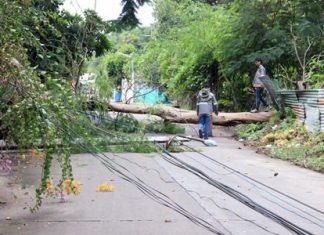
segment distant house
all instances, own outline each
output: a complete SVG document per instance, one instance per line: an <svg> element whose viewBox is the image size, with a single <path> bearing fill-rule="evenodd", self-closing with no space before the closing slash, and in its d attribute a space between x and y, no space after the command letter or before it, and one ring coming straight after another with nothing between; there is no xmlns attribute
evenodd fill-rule
<svg viewBox="0 0 324 235"><path fill-rule="evenodd" d="M136 92L135 103L154 104L169 104L170 102L166 94L158 87L152 87L145 86L138 88Z"/></svg>
<svg viewBox="0 0 324 235"><path fill-rule="evenodd" d="M95 84L95 74L87 73L80 77L80 91L84 94L86 94L88 98L90 98L96 95Z"/></svg>
<svg viewBox="0 0 324 235"><path fill-rule="evenodd" d="M157 104L169 104L170 102L168 98L166 93L162 91L161 87L151 87L146 85L141 79L134 75L130 82L127 79L123 79L121 84L122 100L120 101L127 103L137 103L152 104L150 105Z"/></svg>

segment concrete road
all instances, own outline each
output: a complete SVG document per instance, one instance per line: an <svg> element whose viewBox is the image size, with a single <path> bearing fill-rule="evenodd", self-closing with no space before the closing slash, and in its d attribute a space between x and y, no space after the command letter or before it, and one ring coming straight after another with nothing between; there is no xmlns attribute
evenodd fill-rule
<svg viewBox="0 0 324 235"><path fill-rule="evenodd" d="M271 211L313 234L324 234L324 175L319 173L295 166L288 162L276 159L272 159L266 156L258 154L255 151L232 139L230 135L222 130L215 131L218 147L208 147L198 142L191 142L185 145L193 147L201 153L191 152L173 154L183 161L201 170L209 176L247 196L248 197ZM279 224L251 209L224 193L200 178L167 162L161 158L156 158L159 163L172 177L176 181L184 187L196 200L207 211L229 231L233 234L294 234ZM285 196L244 176L247 176L305 203L321 211L320 213L305 206ZM224 164L242 173L242 175L234 172L220 164Z"/></svg>
<svg viewBox="0 0 324 235"><path fill-rule="evenodd" d="M31 235L74 234L82 235L107 234L214 234L204 227L196 224L184 216L173 210L164 206L145 195L135 185L124 180L114 174L102 165L99 161L89 154L73 155L73 162L75 178L82 183L81 193L78 197L68 196L66 202L62 203L56 198L46 198L40 211L31 215L27 208L33 204L33 191L38 179L39 169L38 162L31 162L26 168L22 168L24 178L15 180L14 176L4 178L0 176L0 201L6 201L7 205L0 205L0 235L15 234ZM293 234L284 227L249 208L194 175L167 162L158 154L109 154L105 155L124 168L114 165L128 177L136 180L135 175L147 185L165 194L164 199L169 203L180 206L183 213L190 214L192 218L224 234ZM266 157L258 154L234 140L225 131L216 131L216 139L219 147L207 147L197 142L187 143L210 157L295 198L324 211L324 175L294 166L287 162ZM211 177L237 190L272 211L314 234L324 234L324 216L294 201L225 168L210 159L193 152L175 154L185 162L202 170ZM96 192L96 186L104 182L112 183L115 187L115 191L106 193ZM54 170L53 178L59 178L59 173ZM158 193L151 188L151 192Z"/></svg>
<svg viewBox="0 0 324 235"><path fill-rule="evenodd" d="M82 183L82 191L78 197L69 196L67 202L61 204L58 199L45 199L42 208L35 214L31 214L25 207L32 204L30 197L31 192L30 188L23 189L24 193L19 193L20 189L13 187L13 193L18 196L8 202L7 206L0 209L0 234L47 235L66 235L75 234L82 235L107 234L213 234L194 224L185 217L166 207L152 200L139 191L134 185L121 179L110 172L96 159L92 156L87 154L73 156L75 178ZM121 154L117 156L108 153L107 156L122 164L135 175L158 190L163 192L180 204L189 212L206 220L213 224L218 225L222 229L218 222L211 217L196 201L158 165L153 156L138 154ZM115 192L96 192L96 185L107 181L115 186ZM4 220L9 216L12 220ZM27 174L32 172L26 169ZM33 178L29 174L28 178Z"/></svg>

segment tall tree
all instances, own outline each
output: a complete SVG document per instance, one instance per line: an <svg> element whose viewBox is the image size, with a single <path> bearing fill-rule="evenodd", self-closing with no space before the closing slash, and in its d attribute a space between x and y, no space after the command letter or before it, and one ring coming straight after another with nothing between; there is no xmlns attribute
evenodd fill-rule
<svg viewBox="0 0 324 235"><path fill-rule="evenodd" d="M264 61L269 74L278 78L281 84L291 85L291 80L300 79L291 75L296 74L311 80L309 69L310 62L314 66L321 62L312 62L323 52L323 5L321 1L287 0L244 1L240 0L211 2L191 0L176 1L172 0L155 0L154 15L157 21L154 26L153 35L144 52L139 58L142 74L147 80L167 84L169 93L183 102L184 94L191 98L205 82L209 82L221 98L219 103L223 108L239 110L249 108L252 100L249 91L253 74L255 70L254 61L256 57L261 57ZM281 76L287 72L288 76Z"/></svg>
<svg viewBox="0 0 324 235"><path fill-rule="evenodd" d="M75 135L79 135L86 140L90 140L86 127L90 126L89 121L80 115L79 111L80 107L75 96L72 91L70 81L77 78L80 73L84 60L91 55L95 54L99 55L108 50L110 45L106 35L106 24L92 11L87 11L84 19L59 10L60 0L49 1L11 0L1 0L0 5L0 120L0 138L5 140L7 145L15 144L19 149L33 149L33 153L43 157L43 168L40 185L36 190L36 205L34 209L38 209L42 202L43 195L48 189L48 185L51 181L51 165L54 158L58 158L61 168L61 179L56 186L61 187L65 181L72 182L73 177L70 159L71 149ZM77 187L69 185L73 192L78 193ZM38 148L45 149L39 153Z"/></svg>
<svg viewBox="0 0 324 235"><path fill-rule="evenodd" d="M139 25L140 23L136 15L138 8L146 3L151 2L151 0L122 0L121 3L123 6L122 11L117 21L118 26L119 30L121 28L133 28Z"/></svg>
<svg viewBox="0 0 324 235"><path fill-rule="evenodd" d="M116 29L118 30L127 28L133 28L139 25L140 23L136 15L138 9L146 3L149 3L155 1L153 0L122 0L121 2L123 6L120 16L117 21L117 25ZM211 5L214 5L228 3L232 2L234 0L181 0L172 0L173 2L178 3L195 3L193 2L199 3L203 3Z"/></svg>

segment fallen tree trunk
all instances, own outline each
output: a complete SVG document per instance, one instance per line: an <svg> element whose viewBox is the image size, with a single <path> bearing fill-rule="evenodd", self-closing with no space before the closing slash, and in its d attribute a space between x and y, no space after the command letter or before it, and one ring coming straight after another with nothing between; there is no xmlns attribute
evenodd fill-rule
<svg viewBox="0 0 324 235"><path fill-rule="evenodd" d="M166 105L160 105L150 106L142 104L133 104L113 103L109 104L110 109L117 112L132 113L151 114L159 116L164 119L172 122L181 123L197 123L198 119L196 111L188 110L181 109ZM239 124L244 123L250 123L263 122L268 121L273 114L272 112L253 113L247 112L241 112L239 113L221 113L217 116L213 113L213 124L221 125L226 126L230 126Z"/></svg>

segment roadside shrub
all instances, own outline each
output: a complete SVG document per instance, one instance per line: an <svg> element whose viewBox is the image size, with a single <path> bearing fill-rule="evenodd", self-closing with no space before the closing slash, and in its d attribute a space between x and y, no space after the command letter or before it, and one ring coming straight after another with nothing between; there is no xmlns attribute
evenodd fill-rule
<svg viewBox="0 0 324 235"><path fill-rule="evenodd" d="M168 122L170 121L159 120L146 125L146 130L149 131L156 133L160 133L175 134L181 134L185 133L185 128L178 125L174 123Z"/></svg>

